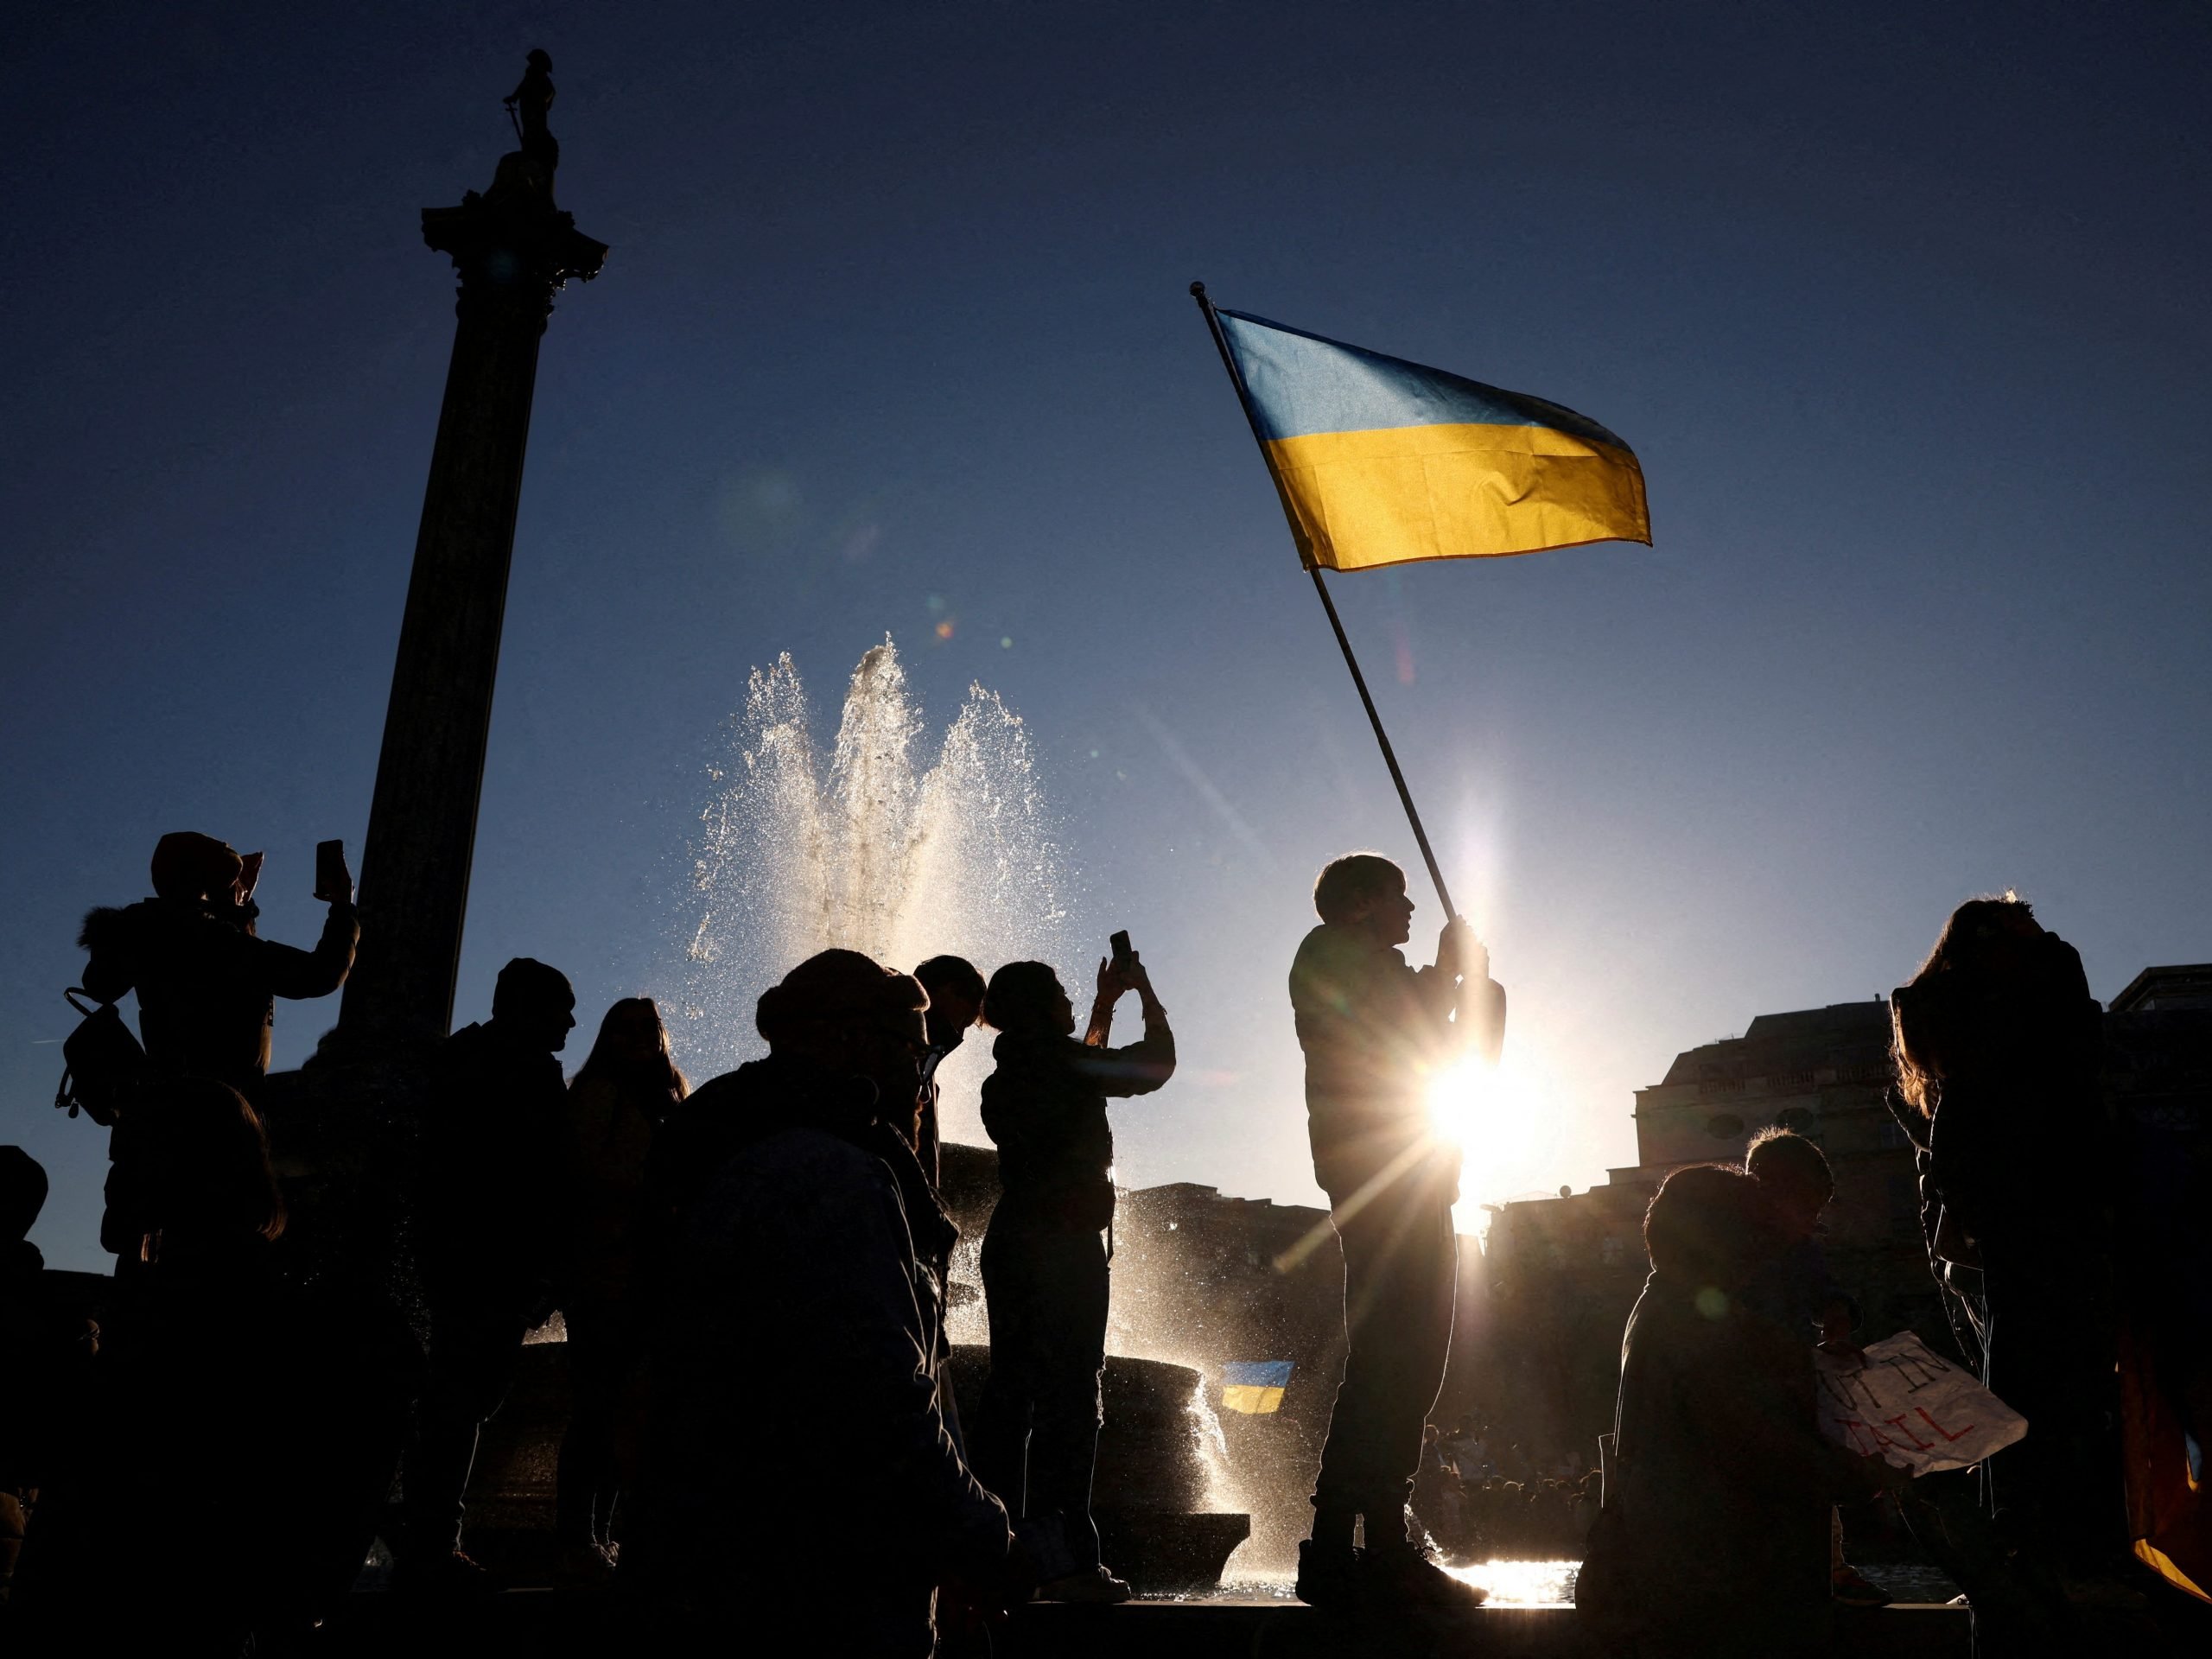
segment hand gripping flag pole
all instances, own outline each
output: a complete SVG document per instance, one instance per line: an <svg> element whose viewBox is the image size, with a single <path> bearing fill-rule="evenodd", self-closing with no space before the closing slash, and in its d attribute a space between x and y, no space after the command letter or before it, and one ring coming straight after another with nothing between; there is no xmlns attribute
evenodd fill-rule
<svg viewBox="0 0 2212 1659"><path fill-rule="evenodd" d="M1447 921L1458 914L1402 772L1338 613L1323 581L1319 566L1315 563L1308 571L1350 671ZM1203 282L1192 282L1190 290L1202 312L1263 458L1294 524L1297 521L1289 496L1260 427L1244 378L1238 369Z"/></svg>

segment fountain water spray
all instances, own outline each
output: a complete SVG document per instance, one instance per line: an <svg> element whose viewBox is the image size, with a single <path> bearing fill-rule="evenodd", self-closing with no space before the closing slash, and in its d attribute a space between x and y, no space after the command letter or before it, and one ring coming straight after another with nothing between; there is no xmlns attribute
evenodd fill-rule
<svg viewBox="0 0 2212 1659"><path fill-rule="evenodd" d="M696 1076L712 1075L759 1048L752 1015L760 993L814 951L842 945L905 970L940 952L965 956L987 975L1006 962L1030 957L1080 970L1087 957L1069 952L1068 880L1022 721L993 693L974 684L932 758L895 648L888 639L863 655L847 687L834 747L826 758L817 748L801 680L789 654L752 673L743 709L730 720L726 750L708 770L711 788L690 852L677 1036L680 1060ZM1247 1534L1224 1438L1196 1372L1169 1360L1170 1333L1132 1329L1126 1309L1109 1340L1118 1357L1108 1365L1109 1428L1102 1446L1101 1495L1122 1506L1120 1546L1167 1586L1213 1582L1224 1556ZM954 1372L979 1385L988 1332L977 1259L980 1229L962 1238L954 1259L948 1332L956 1344ZM988 1036L977 1033L939 1069L945 1140L982 1141L978 1091L991 1063ZM1157 1313L1155 1298L1138 1296L1143 1312Z"/></svg>
<svg viewBox="0 0 2212 1659"><path fill-rule="evenodd" d="M937 953L961 954L987 974L1008 959L1060 960L1069 890L1062 854L1038 785L1026 728L995 693L974 683L933 758L923 760L924 726L889 636L863 656L849 679L833 749L825 761L815 745L806 697L790 654L751 674L744 709L730 720L728 749L708 768L712 791L693 843L678 1041L694 1075L713 1075L758 1048L752 1014L759 994L807 955L834 945L854 949L903 970ZM947 1136L976 1134L976 1091L988 1066L988 1041L970 1039L943 1069Z"/></svg>

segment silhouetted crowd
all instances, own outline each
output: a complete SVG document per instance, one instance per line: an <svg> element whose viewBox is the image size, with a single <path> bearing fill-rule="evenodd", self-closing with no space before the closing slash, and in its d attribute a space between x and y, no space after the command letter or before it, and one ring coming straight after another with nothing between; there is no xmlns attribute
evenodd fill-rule
<svg viewBox="0 0 2212 1659"><path fill-rule="evenodd" d="M1595 1469L1576 1475L1535 1474L1516 1445L1504 1448L1505 1461L1524 1471L1512 1478L1501 1473L1484 1433L1464 1427L1448 1437L1430 1425L1414 1485L1413 1506L1417 1523L1447 1556L1465 1560L1579 1560L1600 1499L1601 1476Z"/></svg>
<svg viewBox="0 0 2212 1659"><path fill-rule="evenodd" d="M557 1470L558 1588L624 1592L671 1635L726 1629L763 1604L805 1605L818 1651L918 1655L1023 1599L1122 1600L1090 1518L1116 1204L1109 1102L1159 1090L1177 1060L1167 1016L1134 950L1100 960L1086 1021L1049 965L934 957L909 974L836 948L793 966L754 1009L765 1055L691 1090L651 1000L616 1001L572 1080L561 1071L575 1001L562 972L524 957L499 971L489 1018L445 1038L422 1076L410 1235L421 1301L410 1318L381 1290L383 1262L296 1276L280 1248L288 1213L260 1114L275 999L327 995L346 979L359 933L343 867L320 880L329 919L310 951L258 937L251 861L207 836L168 836L155 855L152 898L86 918L84 989L97 1005L72 1042L65 1100L110 1129L103 1242L118 1260L104 1329L61 1311L25 1237L45 1198L45 1173L17 1148L0 1148L0 1557L16 1633L179 1655L281 1649L338 1607L378 1535L392 1547L394 1594L450 1599L492 1586L467 1551L467 1487L481 1430L512 1389L529 1334L563 1315L572 1402ZM2009 899L1966 906L1896 1007L1901 1114L1920 1153L1930 1254L1997 1389L2040 1430L1983 1466L1980 1494L1942 1503L1815 1431L1814 1346L1849 1352L1857 1310L1821 1261L1815 1225L1834 1182L1816 1145L1784 1131L1759 1137L1745 1164L1675 1171L1645 1217L1652 1273L1628 1325L1606 1470L1506 1468L1481 1431L1429 1427L1451 1337L1459 1149L1431 1130L1426 1081L1464 1057L1497 1058L1505 999L1465 923L1447 925L1432 968L1404 962L1414 906L1395 864L1357 854L1326 868L1290 980L1316 1163L1344 1256L1348 1356L1319 1468L1297 1593L1338 1611L1474 1605L1481 1594L1436 1565L1425 1537L1469 1554L1582 1555L1586 1615L1630 1652L1812 1652L1844 1575L1834 1505L1893 1491L2015 1651L2033 1652L2120 1554L2112 1421L2111 1251L2094 1219L2050 1226L2049 1195L2082 1189L2094 1099L2095 1014L2074 953ZM981 1024L996 1031L982 1106L1003 1188L981 1247L992 1357L977 1421L963 1426L949 1386L946 1320L957 1229L938 1192L938 1066ZM1143 1034L1114 1047L1113 1012L1134 994ZM138 1038L112 1013L135 991Z"/></svg>
<svg viewBox="0 0 2212 1659"><path fill-rule="evenodd" d="M1589 1625L1624 1650L1655 1656L1820 1652L1840 1589L1857 1577L1842 1561L1835 1505L1881 1495L1971 1600L1977 1654L2055 1656L2089 1652L2083 1609L2141 1610L2128 1559L2120 1436L2117 1137L2098 1091L2101 1020L2076 953L2010 895L1962 905L1916 977L1891 996L1897 1085L1891 1109L1917 1153L1924 1239L1959 1339L1992 1391L2028 1419L2027 1436L1967 1471L1910 1478L1878 1456L1859 1457L1815 1432L1814 1344L1848 1361L1856 1310L1821 1264L1813 1226L1834 1185L1817 1146L1783 1131L1758 1138L1744 1166L1694 1166L1669 1173L1647 1212L1643 1233L1652 1271L1624 1334L1617 1414L1576 1597Z"/></svg>
<svg viewBox="0 0 2212 1659"><path fill-rule="evenodd" d="M288 1217L261 1116L275 999L327 995L346 978L358 938L349 875L331 875L322 941L308 952L260 938L251 895L258 863L204 836L171 835L156 852L152 898L87 918L83 992L97 1004L69 1045L63 1102L110 1130L103 1241L118 1259L103 1330L54 1312L26 1234L44 1199L44 1172L15 1147L0 1155L0 1215L10 1225L0 1456L10 1496L0 1517L12 1630L60 1643L97 1607L105 1636L149 1651L225 1654L283 1648L334 1610L379 1534L391 1544L395 1594L448 1599L495 1587L466 1549L468 1485L482 1428L509 1394L531 1334L562 1315L572 1408L557 1461L558 1588L633 1592L640 1617L680 1636L803 1597L826 1651L928 1654L938 1620L970 1627L1028 1596L1115 1602L1131 1592L1102 1561L1090 1508L1109 1287L1113 1146L1107 1100L1157 1090L1175 1068L1174 1036L1135 953L1101 961L1086 1027L1050 966L1012 962L991 976L949 955L904 974L849 950L826 950L791 969L754 1010L766 1055L691 1090L650 999L616 1001L573 1080L558 1058L576 1021L570 982L547 963L518 957L499 973L490 1018L445 1038L422 1071L409 1231L420 1304L412 1320L375 1287L381 1262L299 1279L279 1246ZM986 1018L997 1033L984 1118L1002 1154L1002 1196L982 1247L995 1359L969 1450L950 1385L945 1318L957 1229L938 1192L939 1064ZM1134 993L1143 1036L1111 1046L1115 1005ZM137 1039L113 1009L137 993Z"/></svg>

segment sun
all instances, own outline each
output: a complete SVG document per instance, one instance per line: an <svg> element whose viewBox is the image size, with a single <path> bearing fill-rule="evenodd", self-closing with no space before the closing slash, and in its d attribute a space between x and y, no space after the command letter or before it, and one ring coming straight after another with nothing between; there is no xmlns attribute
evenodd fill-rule
<svg viewBox="0 0 2212 1659"><path fill-rule="evenodd" d="M1510 1059L1494 1065L1470 1058L1434 1076L1427 1090L1428 1108L1436 1135L1459 1146L1465 1157L1460 1194L1465 1204L1484 1204L1550 1184L1548 1167L1554 1159L1557 1125L1540 1088Z"/></svg>

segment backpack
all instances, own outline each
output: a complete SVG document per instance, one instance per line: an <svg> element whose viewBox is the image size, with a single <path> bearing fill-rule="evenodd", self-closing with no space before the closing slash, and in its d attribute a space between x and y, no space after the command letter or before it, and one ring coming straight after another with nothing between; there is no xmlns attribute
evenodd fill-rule
<svg viewBox="0 0 2212 1659"><path fill-rule="evenodd" d="M112 1002L100 1002L89 1008L77 1000L92 995L80 988L70 988L63 995L84 1018L63 1043L65 1070L54 1103L74 1118L81 1109L101 1127L111 1127L135 1095L148 1065L144 1050Z"/></svg>

